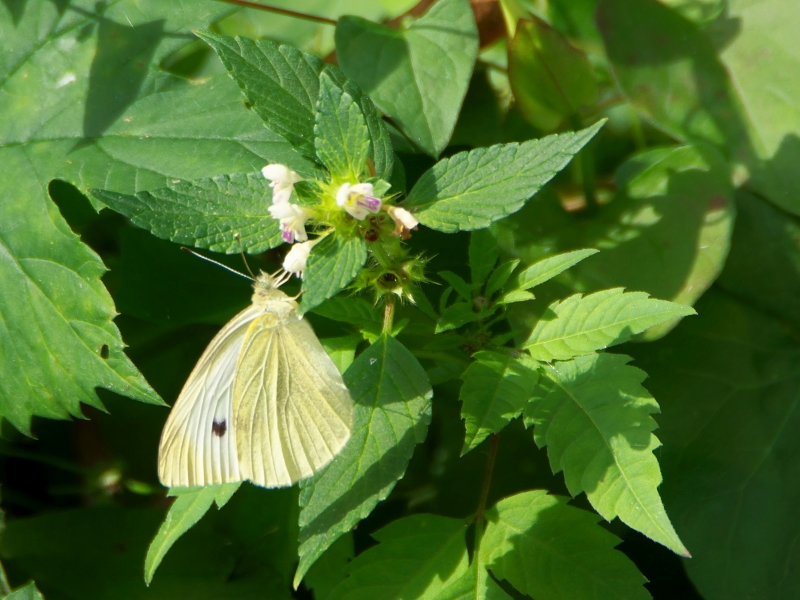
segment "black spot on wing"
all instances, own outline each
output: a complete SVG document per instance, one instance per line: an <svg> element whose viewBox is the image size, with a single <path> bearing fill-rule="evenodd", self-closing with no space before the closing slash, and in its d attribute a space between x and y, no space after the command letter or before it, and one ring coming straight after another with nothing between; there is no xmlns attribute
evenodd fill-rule
<svg viewBox="0 0 800 600"><path fill-rule="evenodd" d="M215 421L212 422L212 433L221 438L225 435L227 428L226 422L223 418L223 420L219 422Z"/></svg>

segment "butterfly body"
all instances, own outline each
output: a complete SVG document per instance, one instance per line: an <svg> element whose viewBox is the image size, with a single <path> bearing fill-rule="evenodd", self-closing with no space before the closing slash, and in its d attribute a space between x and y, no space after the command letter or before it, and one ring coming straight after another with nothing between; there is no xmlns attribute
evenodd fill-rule
<svg viewBox="0 0 800 600"><path fill-rule="evenodd" d="M350 437L353 407L352 400L333 361L328 357L308 322L297 314L297 303L277 288L282 283L263 273L256 279L251 305L232 319L211 342L188 379L165 424L159 448L159 476L162 483L169 487L206 485L248 480L265 487L284 487L313 474L329 463Z"/></svg>

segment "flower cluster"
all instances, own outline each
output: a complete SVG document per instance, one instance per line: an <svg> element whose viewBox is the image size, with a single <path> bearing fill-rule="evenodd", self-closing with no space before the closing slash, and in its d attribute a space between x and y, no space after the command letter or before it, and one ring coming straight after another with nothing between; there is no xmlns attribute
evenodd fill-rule
<svg viewBox="0 0 800 600"><path fill-rule="evenodd" d="M262 173L266 179L271 181L270 186L273 191L272 198L273 204L269 208L271 216L280 221L283 240L288 243L305 242L308 238L305 228L305 222L312 216L308 211L299 205L290 203L290 199L294 191L294 184L302 180L298 174L283 165L271 164L262 168Z"/></svg>
<svg viewBox="0 0 800 600"><path fill-rule="evenodd" d="M282 239L293 246L287 254L282 265L284 270L302 279L311 250L326 234L309 241L306 223L313 218L318 228L321 222L344 223L364 222L359 226L365 231L373 231L377 223L394 223L391 235L405 240L419 223L409 211L399 207L385 204L380 191L388 189L388 184L379 180L379 189L371 182L345 182L335 186L318 182L308 182L318 190L318 204L308 207L298 202L295 185L304 180L301 176L284 165L270 164L261 169L263 176L270 181L272 192L272 204L269 208L270 215L280 222ZM391 227L385 228L380 224L379 229L388 235ZM391 220L379 218L382 210ZM366 233L364 238L373 241Z"/></svg>

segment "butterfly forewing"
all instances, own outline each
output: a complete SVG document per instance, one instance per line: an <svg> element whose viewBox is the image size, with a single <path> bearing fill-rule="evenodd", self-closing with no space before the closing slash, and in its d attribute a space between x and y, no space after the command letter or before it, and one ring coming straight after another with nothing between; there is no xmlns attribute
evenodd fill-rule
<svg viewBox="0 0 800 600"><path fill-rule="evenodd" d="M327 355L307 321L299 319L293 311L290 316L282 318L268 312L252 323L243 343L233 387L233 409L240 471L243 477L265 487L287 486L316 472L332 460L349 438L352 424L352 400L333 361Z"/></svg>
<svg viewBox="0 0 800 600"><path fill-rule="evenodd" d="M235 317L216 335L203 354L188 379L166 422L161 438L159 450L159 478L164 485L171 487L197 486L242 481L236 449L233 421L233 383L241 347L249 327L262 311L251 305Z"/></svg>

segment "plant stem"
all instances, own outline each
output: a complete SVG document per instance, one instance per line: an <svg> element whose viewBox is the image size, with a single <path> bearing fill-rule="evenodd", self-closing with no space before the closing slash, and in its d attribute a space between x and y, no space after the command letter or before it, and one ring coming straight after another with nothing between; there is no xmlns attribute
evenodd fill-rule
<svg viewBox="0 0 800 600"><path fill-rule="evenodd" d="M392 331L395 302L395 297L391 294L387 294L385 297L385 307L383 329L383 333L388 336Z"/></svg>
<svg viewBox="0 0 800 600"><path fill-rule="evenodd" d="M3 566L0 562L0 595L5 596L11 594L12 590L8 581L7 575Z"/></svg>
<svg viewBox="0 0 800 600"><path fill-rule="evenodd" d="M220 1L244 7L257 9L282 15L318 23L336 26L337 22L336 20L286 9L261 4L244 0L218 0Z"/></svg>
<svg viewBox="0 0 800 600"><path fill-rule="evenodd" d="M486 464L479 503L475 518L475 555L479 551L480 541L482 537L483 529L484 514L489 492L498 449L499 437L498 433L490 435L490 446L489 453Z"/></svg>
<svg viewBox="0 0 800 600"><path fill-rule="evenodd" d="M586 208L585 215L595 214L599 206L596 195L595 182L595 172L592 139L578 152L574 159L579 170L581 181L586 202ZM583 128L583 122L579 115L575 114L569 119L573 130L577 131Z"/></svg>

